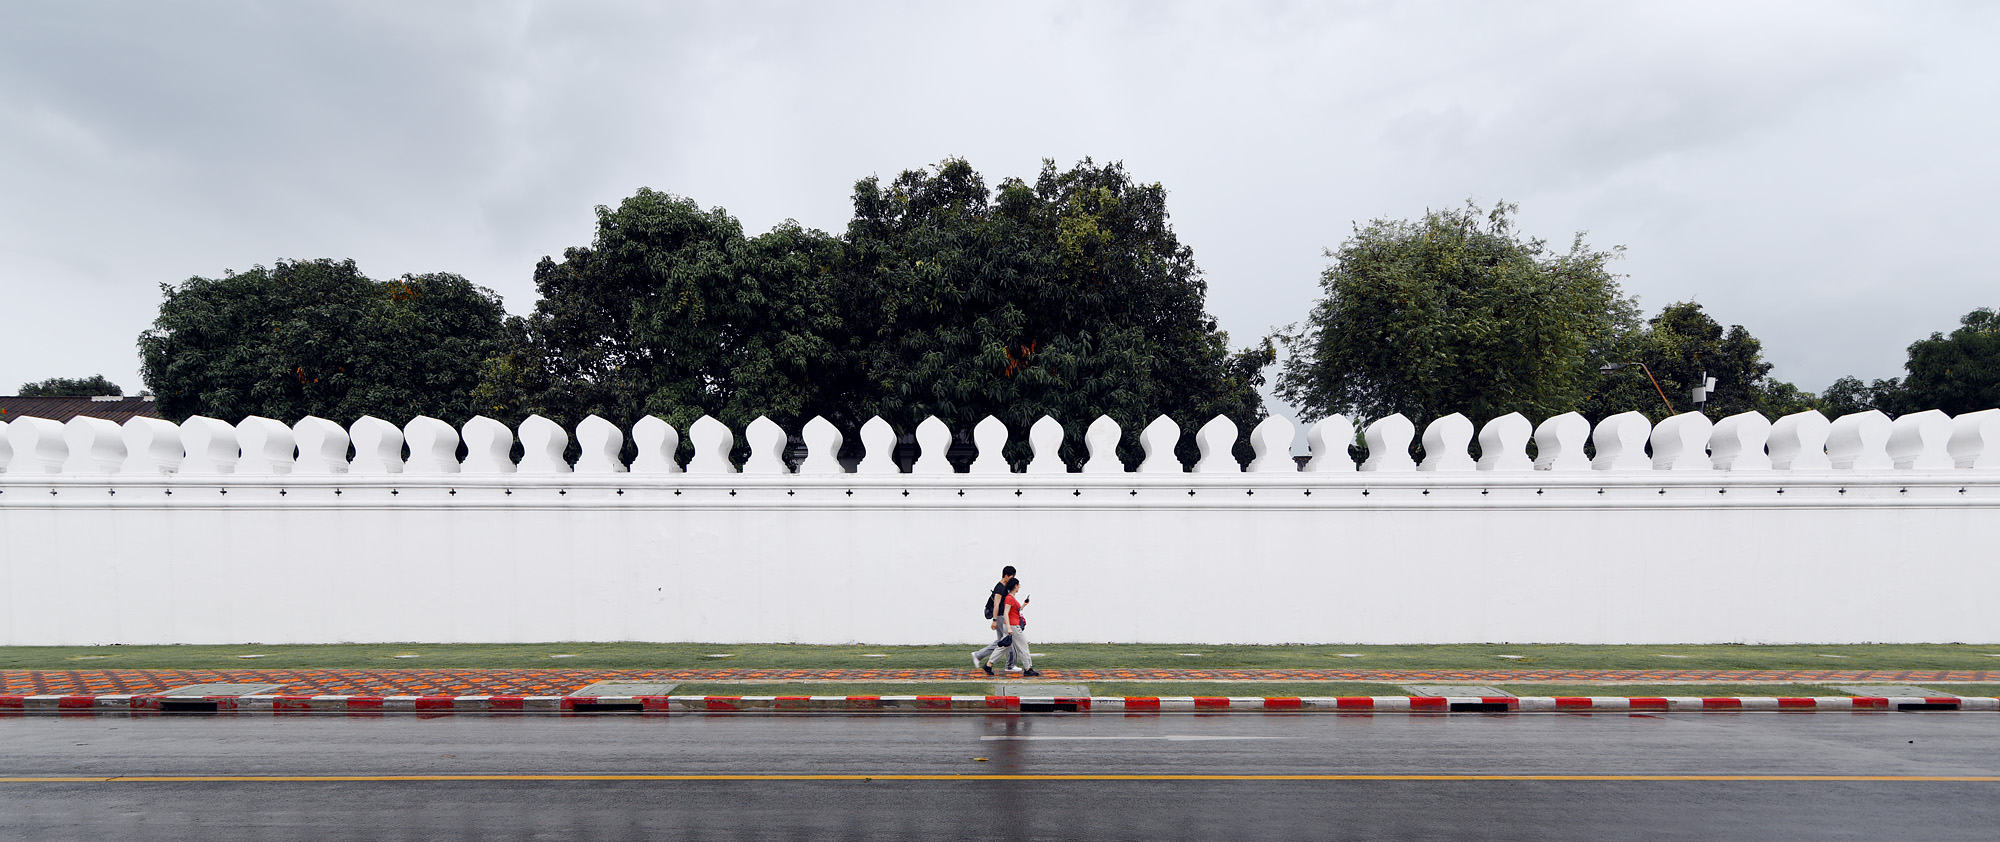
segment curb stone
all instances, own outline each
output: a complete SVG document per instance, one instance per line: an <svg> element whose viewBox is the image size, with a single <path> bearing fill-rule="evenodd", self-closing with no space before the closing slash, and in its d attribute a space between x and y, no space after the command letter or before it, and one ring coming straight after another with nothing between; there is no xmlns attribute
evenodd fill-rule
<svg viewBox="0 0 2000 842"><path fill-rule="evenodd" d="M1426 696L1318 697L956 696L895 695L875 696L592 696L243 695L180 696L125 694L121 695L0 695L0 715L38 713L174 713L178 712L414 714L505 713L854 713L863 712L973 714L1055 712L1122 714L1179 713L1404 713L1689 712L2000 711L2000 698L1940 696L1747 697L1530 697Z"/></svg>

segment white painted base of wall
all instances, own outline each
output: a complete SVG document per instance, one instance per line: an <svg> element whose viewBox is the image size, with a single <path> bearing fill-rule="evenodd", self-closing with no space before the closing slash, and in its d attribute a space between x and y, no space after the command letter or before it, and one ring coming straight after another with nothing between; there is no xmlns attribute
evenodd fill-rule
<svg viewBox="0 0 2000 842"><path fill-rule="evenodd" d="M2000 477L1984 470L1915 474L1455 474L999 476L220 477L0 476L0 644L663 641L915 644L989 639L975 606L1005 563L1021 568L1035 642L1376 643L1525 642L1625 643L2000 642L2000 564L1989 549L2000 530Z"/></svg>

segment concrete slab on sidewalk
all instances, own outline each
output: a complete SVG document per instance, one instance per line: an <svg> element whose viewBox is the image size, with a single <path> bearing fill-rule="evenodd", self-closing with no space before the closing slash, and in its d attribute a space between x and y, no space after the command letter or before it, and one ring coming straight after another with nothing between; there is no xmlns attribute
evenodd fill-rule
<svg viewBox="0 0 2000 842"><path fill-rule="evenodd" d="M590 697L615 696L668 696L680 685L676 683L617 681L599 681L579 688L566 695Z"/></svg>
<svg viewBox="0 0 2000 842"><path fill-rule="evenodd" d="M1407 691L1416 696L1436 697L1453 696L1512 697L1516 694L1488 686L1472 685L1400 685Z"/></svg>
<svg viewBox="0 0 2000 842"><path fill-rule="evenodd" d="M211 683L189 685L163 690L158 695L177 696L239 696L268 694L282 686L278 684L260 683Z"/></svg>
<svg viewBox="0 0 2000 842"><path fill-rule="evenodd" d="M1879 697L1956 697L1956 694L1920 687L1905 685L1827 685L1838 691L1858 696Z"/></svg>
<svg viewBox="0 0 2000 842"><path fill-rule="evenodd" d="M1003 696L1052 697L1063 697L1068 698L1087 697L1091 695L1088 687L1083 685L1053 684L1022 681L1024 682L1002 682L994 686L994 694Z"/></svg>

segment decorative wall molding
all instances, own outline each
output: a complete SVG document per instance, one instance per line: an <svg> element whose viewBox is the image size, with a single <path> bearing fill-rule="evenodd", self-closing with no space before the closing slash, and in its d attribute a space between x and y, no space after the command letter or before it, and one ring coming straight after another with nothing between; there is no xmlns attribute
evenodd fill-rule
<svg viewBox="0 0 2000 842"><path fill-rule="evenodd" d="M622 458L627 431L593 414L574 430L582 455L573 465L565 457L572 433L536 414L514 429L482 415L457 428L422 415L401 426L366 415L347 428L310 416L293 425L253 416L235 424L195 415L182 424L137 417L122 426L86 417L63 424L26 416L0 426L0 475L374 475L731 474L830 476L846 472L835 457L846 438L831 422L815 417L801 430L805 456L796 466L786 460L794 441L779 425L761 416L740 434L705 415L689 431L693 454L683 468L678 455L679 432L658 417L644 417L630 431L639 455L629 467ZM1433 420L1423 432L1424 462L1419 466L1408 455L1416 430L1400 413L1372 421L1361 433L1369 450L1363 473L1485 473L1684 471L1762 472L1983 470L2000 467L2000 409L1951 417L1934 409L1891 419L1873 410L1829 421L1814 410L1771 421L1753 411L1714 422L1698 412L1675 415L1655 426L1636 411L1607 417L1595 427L1573 412L1532 424L1516 412L1488 421L1478 429L1461 413ZM1184 465L1175 452L1185 433L1169 417L1157 417L1138 436L1144 456L1138 465L1126 465L1115 452L1125 433L1117 422L1102 415L1088 426L1079 467L1070 470L1055 455L1065 436L1061 425L1045 417L1029 432L1034 458L1020 470L1026 474L1343 473L1354 469L1346 450L1355 437L1352 421L1337 415L1311 425L1303 468L1290 453L1295 426L1288 419L1269 417L1247 436L1254 455L1246 467L1233 454L1242 431L1219 415L1193 434L1199 458ZM864 453L853 473L948 475L958 470L944 458L955 433L933 416L914 430L917 458L907 470L892 459L899 433L883 419L872 418L859 430ZM982 475L1015 472L999 455L1014 433L990 416L972 431L976 455L968 471ZM740 466L731 461L730 450L747 443L750 457ZM517 465L509 455L517 435L525 453ZM1586 439L1596 454L1584 457Z"/></svg>
<svg viewBox="0 0 2000 842"><path fill-rule="evenodd" d="M986 632L968 608L1002 564L1017 564L1036 599L1037 640L1176 643L1719 642L2000 642L2000 568L1986 551L2000 519L2000 410L1958 416L1727 418L1673 416L1655 428L1634 412L1593 427L1573 412L1537 423L1513 414L1478 425L1456 414L1426 425L1422 465L1408 456L1415 426L1395 415L1361 428L1372 452L1360 467L1349 454L1357 426L1339 415L1311 424L1303 467L1292 455L1293 423L1271 418L1250 431L1248 470L1233 455L1243 431L1224 420L1196 429L1193 465L1175 455L1188 431L1158 419L1142 432L1139 465L1118 459L1119 425L1101 418L1072 450L1081 470L1062 463L1063 426L1043 417L1027 433L1032 457L1012 466L999 453L1018 432L990 417L972 429L969 465L944 459L959 432L929 420L912 431L915 459L893 460L900 432L874 418L857 433L864 452L854 473L836 457L848 436L821 418L806 423L798 440L765 419L741 433L706 417L682 431L649 416L627 430L595 417L570 430L536 416L513 428L482 417L455 428L435 419L362 419L345 428L324 419L101 423L15 419L0 441L0 645L166 643L651 641L974 643Z"/></svg>

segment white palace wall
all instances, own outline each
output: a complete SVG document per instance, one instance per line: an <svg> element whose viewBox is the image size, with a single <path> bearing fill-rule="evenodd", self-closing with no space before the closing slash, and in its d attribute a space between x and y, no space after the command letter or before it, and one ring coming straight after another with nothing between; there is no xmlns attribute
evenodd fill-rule
<svg viewBox="0 0 2000 842"><path fill-rule="evenodd" d="M1220 419L1195 434L1204 454L1192 467L1173 460L1171 420L1149 425L1139 471L1104 457L1118 430L1093 428L1084 472L1065 472L1053 456L1062 432L1052 421L1028 433L1038 455L1021 474L990 458L959 474L940 458L952 434L928 421L915 435L924 455L907 474L886 458L895 434L872 421L859 435L870 451L852 474L830 459L841 437L829 424L807 424L801 473L786 469L777 424L752 424L745 474L727 460L733 432L706 418L688 430L696 455L685 469L671 458L681 434L654 418L635 425L640 457L629 467L616 458L626 432L595 418L577 428L584 455L573 467L560 456L572 432L535 417L514 430L485 418L457 428L423 417L408 423L189 419L189 423L14 420L0 447L0 644L617 641L971 643L986 633L973 608L1004 563L1020 567L1036 642L1368 643L1999 642L2000 410L1962 416L1729 418L1681 415L1653 427L1635 413L1591 425L1573 414L1531 425L1517 414L1481 425L1479 459L1470 457L1473 424L1455 415L1429 425L1423 464L1400 458L1418 432L1398 415L1367 425L1372 464L1357 466L1345 454L1353 425L1335 416L1307 433L1316 451L1303 472L1289 457L1290 422L1270 420L1249 435L1258 457L1245 472L1226 454L1236 429ZM982 454L996 453L1010 431L991 419L973 434ZM506 456L517 435L529 454L517 464Z"/></svg>

